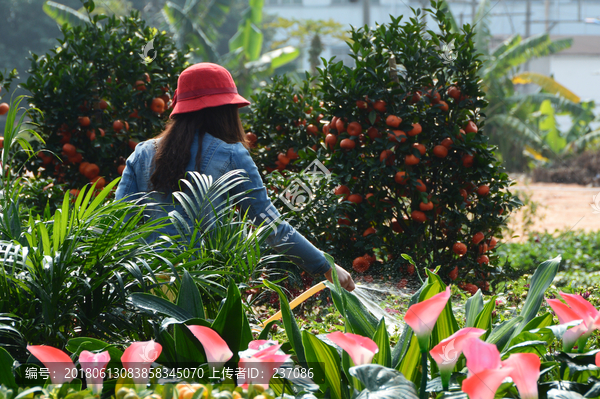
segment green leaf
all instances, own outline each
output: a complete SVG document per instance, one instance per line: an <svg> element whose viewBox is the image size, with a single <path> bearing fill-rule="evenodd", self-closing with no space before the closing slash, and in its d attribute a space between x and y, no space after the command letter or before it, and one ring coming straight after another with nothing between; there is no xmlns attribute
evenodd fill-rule
<svg viewBox="0 0 600 399"><path fill-rule="evenodd" d="M0 385L3 385L12 390L16 392L18 388L15 379L13 372L13 368L14 360L7 350L1 347L0 348Z"/></svg>
<svg viewBox="0 0 600 399"><path fill-rule="evenodd" d="M388 333L386 327L385 318L381 318L379 325L372 339L377 345L379 349L377 353L374 358L374 362L382 366L387 367L391 367L392 362L392 358Z"/></svg>
<svg viewBox="0 0 600 399"><path fill-rule="evenodd" d="M322 391L326 391L328 387L332 398L341 398L341 381L342 379L340 358L336 349L326 344L315 336L306 331L302 331L302 342L306 355L306 359L314 373L313 381L321 387Z"/></svg>
<svg viewBox="0 0 600 399"><path fill-rule="evenodd" d="M204 349L201 343L185 325L181 324L175 324L173 327L174 334L175 352L178 364L201 364L206 362L207 360ZM189 325L195 325L196 323L189 321ZM203 323L199 323L199 325L206 325Z"/></svg>
<svg viewBox="0 0 600 399"><path fill-rule="evenodd" d="M395 399L399 398L408 399L417 399L418 397L415 386L412 382L406 379L405 376L396 370L373 364L361 365L350 368L350 374L362 382L365 388L355 399Z"/></svg>
<svg viewBox="0 0 600 399"><path fill-rule="evenodd" d="M372 337L376 330L379 323L375 317L371 314L356 295L341 288L341 293L336 291L334 285L327 281L325 283L332 292L336 292L336 294L342 298L341 302L345 304L346 324L349 328L350 332L367 337ZM343 314L342 312L338 307L338 311ZM334 299L334 305L336 302Z"/></svg>
<svg viewBox="0 0 600 399"><path fill-rule="evenodd" d="M265 280L264 283L267 287L275 291L279 295L282 318L286 335L299 360L302 365L306 366L305 348L303 346L303 339L299 328L291 311L288 300L282 290L276 285L271 282Z"/></svg>
<svg viewBox="0 0 600 399"><path fill-rule="evenodd" d="M129 298L135 307L156 312L173 318L180 322L184 322L194 317L193 315L176 305L167 300L148 293L133 293Z"/></svg>
<svg viewBox="0 0 600 399"><path fill-rule="evenodd" d="M177 306L190 314L194 317L204 319L205 315L204 308L200 294L195 282L187 270L185 270L181 281L181 285L177 301Z"/></svg>
<svg viewBox="0 0 600 399"><path fill-rule="evenodd" d="M475 323L474 327L482 329L488 331L491 329L492 323L492 312L494 311L495 307L496 296L493 296L486 304L483 309L479 314Z"/></svg>
<svg viewBox="0 0 600 399"><path fill-rule="evenodd" d="M558 129L557 129L554 109L549 99L542 102L540 109L540 114L546 117L538 123L541 131L546 132L544 139L552 151L557 154L561 152L565 148L567 143L566 138L562 137Z"/></svg>
<svg viewBox="0 0 600 399"><path fill-rule="evenodd" d="M499 325L493 329L489 336L487 337L486 342L495 344L499 349L503 348L508 341L514 329L518 324L522 323L524 319L523 316L518 316L514 318L503 322Z"/></svg>
<svg viewBox="0 0 600 399"><path fill-rule="evenodd" d="M465 307L465 311L466 319L465 327L474 327L476 321L479 314L483 309L484 306L482 293L479 288L476 293L476 294L467 299Z"/></svg>
<svg viewBox="0 0 600 399"><path fill-rule="evenodd" d="M122 351L113 345L97 339L88 337L77 337L69 339L65 348L70 352L78 355L85 350L93 352L98 352L108 350L111 360L119 361L123 353Z"/></svg>
<svg viewBox="0 0 600 399"><path fill-rule="evenodd" d="M526 325L535 318L543 300L545 292L554 279L558 270L561 261L561 257L559 254L558 256L542 263L536 270L531 280L530 285L529 292L520 314L523 318L522 322L515 328L508 342L521 333Z"/></svg>
<svg viewBox="0 0 600 399"><path fill-rule="evenodd" d="M89 18L84 14L77 11L69 7L62 4L51 1L46 1L42 7L44 12L53 19L60 25L66 24L70 26L80 26L90 22Z"/></svg>
<svg viewBox="0 0 600 399"><path fill-rule="evenodd" d="M226 299L211 327L219 334L228 345L234 356L230 361L235 362L239 359L238 351L248 349L240 347L243 340L244 322L244 310L242 306L241 295L234 281L230 280Z"/></svg>
<svg viewBox="0 0 600 399"><path fill-rule="evenodd" d="M292 46L288 46L262 54L257 60L246 63L245 67L249 69L255 68L258 69L264 69L272 71L293 61L300 55L300 50Z"/></svg>

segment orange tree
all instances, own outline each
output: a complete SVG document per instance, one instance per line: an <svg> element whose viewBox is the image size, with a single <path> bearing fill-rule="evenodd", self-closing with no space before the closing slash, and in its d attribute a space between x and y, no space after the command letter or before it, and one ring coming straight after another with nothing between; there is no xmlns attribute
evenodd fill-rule
<svg viewBox="0 0 600 399"><path fill-rule="evenodd" d="M401 17L371 30L367 27L352 31L350 51L356 65L351 68L339 63L328 62L320 72L321 90L330 123L324 127L329 157L326 164L343 183L338 192L354 205L343 228L347 234L335 245L339 254L372 254L351 260L356 271L365 272L373 262L373 258L384 260L387 274L414 273L414 267L403 254L408 254L416 264L432 268L441 265L440 275L449 280L472 281L485 290L489 289L488 280L499 261L494 253L501 227L505 224L507 213L520 205L507 190L510 181L495 158L484 131L485 116L481 111L487 105L477 74L481 62L474 48L472 27L465 25L461 33L450 33L450 25L439 5L432 1L434 9L426 10L438 24L438 32L427 30L419 14L401 25ZM470 283L464 287L472 291L475 287Z"/></svg>
<svg viewBox="0 0 600 399"><path fill-rule="evenodd" d="M439 273L447 280L458 280L466 290L489 289L490 277L499 271L494 249L508 213L521 204L507 191L510 181L493 154L484 131L485 116L481 111L487 103L478 83L477 73L481 63L474 48L472 27L466 25L460 34L452 33L439 4L432 2L434 10L427 10L438 23L438 32L426 31L419 14L404 23L398 18L373 30L362 28L351 31L350 53L356 61L354 67L327 61L320 72L318 89L313 89L308 81L300 89L284 78L278 79L254 98L254 109L246 117L256 161L270 172L277 167L283 174L272 173L266 178L273 195L298 176L293 174L315 157L323 162L339 182L335 189L336 201L325 201L299 230L341 262L370 279L372 273L389 278L415 274L415 268L442 266ZM297 161L286 155L289 147L300 153ZM313 110L304 127L302 110ZM317 137L307 130L312 123L316 127Z"/></svg>
<svg viewBox="0 0 600 399"><path fill-rule="evenodd" d="M138 142L156 135L163 127L169 112L168 105L179 75L185 65L185 56L177 51L170 38L145 24L136 12L125 18L90 15L94 8L93 0L84 3L90 19L81 26L62 25L64 37L57 48L42 57L32 55L31 75L23 86L32 93L31 103L44 112L43 117L36 117L37 131L47 141L37 159L27 163L27 168L35 172L40 171L44 177L51 177L70 188L77 189L90 182L95 182L100 187L121 174L126 160ZM143 52L154 60L140 56Z"/></svg>

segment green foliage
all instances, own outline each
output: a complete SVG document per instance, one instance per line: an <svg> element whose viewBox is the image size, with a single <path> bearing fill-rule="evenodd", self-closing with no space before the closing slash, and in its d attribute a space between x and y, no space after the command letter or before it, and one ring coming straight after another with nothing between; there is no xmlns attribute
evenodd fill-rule
<svg viewBox="0 0 600 399"><path fill-rule="evenodd" d="M105 181L110 181L119 176L119 166L123 165L137 142L150 138L163 129L168 110L158 114L149 108L154 98L162 96L166 106L170 89L176 86L177 77L185 65L184 55L180 54L166 35L146 26L135 12L126 18L107 17L103 15L89 15L94 9L94 2L85 2L89 22L81 26L62 25L64 37L57 47L43 57L32 55L31 75L23 86L32 93L31 103L44 112L44 118L35 117L36 130L47 144L38 147L44 151L40 159L27 162L27 168L36 174L40 170L43 177L52 177L58 183L67 183L68 188L80 188L91 180L79 171L83 162L97 165ZM139 54L152 39L154 50L145 55L156 56L153 62L144 63ZM76 154L62 153L64 144L72 144L77 150ZM124 127L114 126L114 121L121 121ZM143 85L135 84L142 80Z"/></svg>

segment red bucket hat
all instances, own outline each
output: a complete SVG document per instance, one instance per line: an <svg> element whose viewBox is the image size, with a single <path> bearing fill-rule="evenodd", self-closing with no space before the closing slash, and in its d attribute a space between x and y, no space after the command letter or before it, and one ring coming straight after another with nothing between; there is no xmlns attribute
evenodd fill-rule
<svg viewBox="0 0 600 399"><path fill-rule="evenodd" d="M173 110L170 115L170 118L177 114L192 112L211 107L215 107L223 105L235 104L241 107L247 106L251 103L238 94L236 86L230 73L226 69L219 65L211 63L199 63L189 67L182 72L178 79L178 87L175 92L172 104Z"/></svg>

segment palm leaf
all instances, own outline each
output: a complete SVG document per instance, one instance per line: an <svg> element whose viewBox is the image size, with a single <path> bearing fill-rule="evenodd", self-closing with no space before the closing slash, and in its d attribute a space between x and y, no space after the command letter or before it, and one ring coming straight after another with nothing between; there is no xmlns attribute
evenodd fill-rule
<svg viewBox="0 0 600 399"><path fill-rule="evenodd" d="M481 53L487 55L489 54L489 45L491 37L490 24L490 18L491 4L489 0L480 0L475 16L474 33L474 40L475 48Z"/></svg>
<svg viewBox="0 0 600 399"><path fill-rule="evenodd" d="M485 121L487 125L497 124L502 131L504 128L503 134L508 140L526 142L537 144L539 145L543 143L542 138L531 128L520 119L512 115L506 114L497 114L490 117Z"/></svg>
<svg viewBox="0 0 600 399"><path fill-rule="evenodd" d="M502 43L492 52L491 56L494 58L500 57L504 53L518 45L522 41L522 37L517 34L512 36L507 39Z"/></svg>
<svg viewBox="0 0 600 399"><path fill-rule="evenodd" d="M513 77L512 81L515 84L524 84L535 83L547 92L559 95L569 100L574 103L579 103L582 99L568 89L557 82L553 78L534 72L523 72Z"/></svg>
<svg viewBox="0 0 600 399"><path fill-rule="evenodd" d="M511 96L506 98L506 102L521 102L523 101L538 106L547 100L551 102L554 107L557 114L561 114L568 113L575 117L582 116L588 116L593 118L593 114L589 107L584 106L580 103L576 103L565 97L559 95L548 93L534 93L536 94L520 95Z"/></svg>
<svg viewBox="0 0 600 399"><path fill-rule="evenodd" d="M51 1L46 1L43 6L44 12L53 19L60 25L77 26L83 25L90 22L88 16L62 4Z"/></svg>

